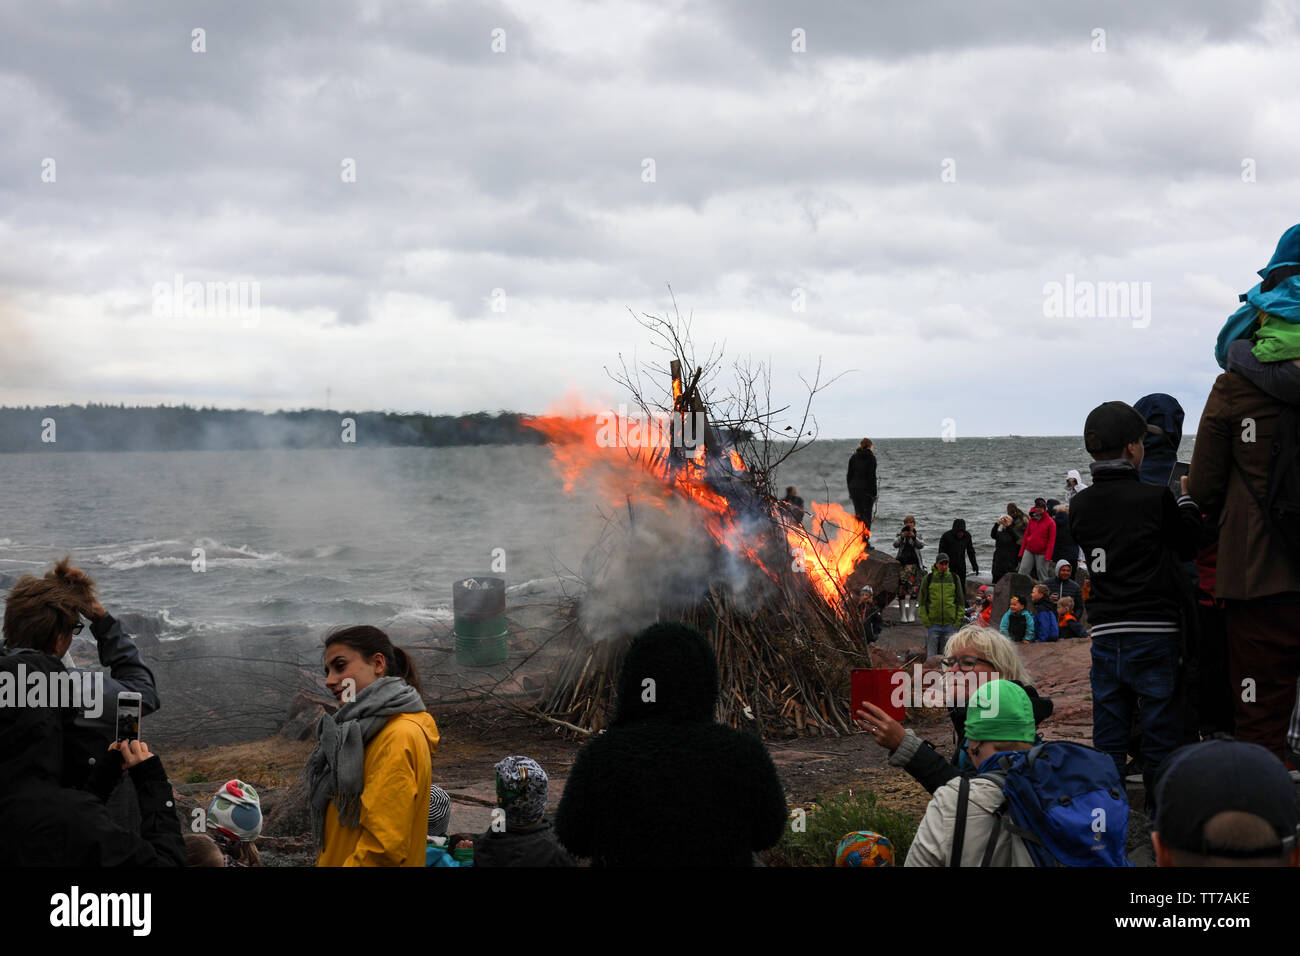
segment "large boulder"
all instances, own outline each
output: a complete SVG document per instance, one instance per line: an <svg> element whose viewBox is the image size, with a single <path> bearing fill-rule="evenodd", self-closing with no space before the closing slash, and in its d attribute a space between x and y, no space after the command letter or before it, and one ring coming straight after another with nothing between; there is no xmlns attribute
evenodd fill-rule
<svg viewBox="0 0 1300 956"><path fill-rule="evenodd" d="M893 556L885 552L877 550L868 550L857 562L852 573L846 580L846 585L851 594L860 591L863 586L870 585L873 589L876 606L883 608L893 601L899 591L899 578L901 566Z"/></svg>
<svg viewBox="0 0 1300 956"><path fill-rule="evenodd" d="M278 735L293 740L302 741L312 739L320 717L328 713L332 714L338 710L338 702L300 691L295 693L291 701L286 722L278 729Z"/></svg>

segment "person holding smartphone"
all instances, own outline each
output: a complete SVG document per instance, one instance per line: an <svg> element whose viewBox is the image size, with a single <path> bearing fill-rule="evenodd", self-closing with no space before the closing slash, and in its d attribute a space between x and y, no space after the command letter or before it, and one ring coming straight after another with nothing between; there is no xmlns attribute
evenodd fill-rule
<svg viewBox="0 0 1300 956"><path fill-rule="evenodd" d="M119 866L183 866L186 854L170 782L159 758L139 738L105 744L82 788L67 787L60 755L70 736L81 733L68 719L66 709L48 704L44 706L0 707L0 818L5 821L5 837L0 842L0 866L114 867ZM39 676L51 686L66 670L56 657L37 650L0 656L0 669L13 681ZM114 793L128 793L135 804L135 825L122 825L104 803ZM115 701L104 707L115 720ZM123 778L132 782L122 787Z"/></svg>
<svg viewBox="0 0 1300 956"><path fill-rule="evenodd" d="M98 600L95 582L66 557L41 577L25 574L13 586L6 600L3 627L5 654L43 653L63 661L66 669L75 674L83 672L65 660L75 637L85 629L79 618L88 618L101 665L107 670L103 677L103 696L96 715L79 710L74 722L76 730L68 734L64 743L65 783L76 788L82 786L110 743L118 739L116 703L120 692L139 694L141 717L155 712L160 706L154 675L144 663L137 645ZM127 791L110 799L116 819L130 826L137 823L134 797Z"/></svg>
<svg viewBox="0 0 1300 956"><path fill-rule="evenodd" d="M930 743L903 726L879 707L867 702L854 715L878 744L890 751L889 764L903 768L931 794L960 773L973 771L965 752L966 701L954 695L948 712L954 729L954 750L951 759L945 757ZM977 683L994 679L1007 679L1019 685L1029 695L1035 722L1040 723L1053 713L1053 700L1039 695L1014 643L993 629L967 625L947 640L943 665L949 673Z"/></svg>

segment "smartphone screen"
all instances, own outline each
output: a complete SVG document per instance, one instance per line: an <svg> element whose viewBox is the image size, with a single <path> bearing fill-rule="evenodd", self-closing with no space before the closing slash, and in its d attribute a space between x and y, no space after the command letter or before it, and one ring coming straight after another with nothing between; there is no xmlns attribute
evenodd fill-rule
<svg viewBox="0 0 1300 956"><path fill-rule="evenodd" d="M1188 462L1177 461L1174 466L1167 486L1176 497L1181 494L1181 490L1180 479L1189 473L1190 466Z"/></svg>
<svg viewBox="0 0 1300 956"><path fill-rule="evenodd" d="M116 741L140 740L140 726L142 702L141 694L136 692L119 692L117 702Z"/></svg>

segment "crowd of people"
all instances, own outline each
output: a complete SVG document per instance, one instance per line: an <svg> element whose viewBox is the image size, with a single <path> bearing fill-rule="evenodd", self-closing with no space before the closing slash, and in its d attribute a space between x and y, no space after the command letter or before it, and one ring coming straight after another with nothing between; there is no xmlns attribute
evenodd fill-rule
<svg viewBox="0 0 1300 956"><path fill-rule="evenodd" d="M871 702L854 714L875 741L932 795L906 858L906 866L1128 865L1126 779L1140 774L1157 865L1300 865L1300 818L1294 777L1300 772L1300 225L1285 232L1271 261L1219 336L1215 354L1223 369L1205 406L1187 475L1176 472L1183 414L1175 398L1162 394L1100 404L1081 423L1092 483L1069 471L1062 501L1037 497L1027 515L1012 502L992 526L994 581L1015 571L1036 581L1029 596L1014 592L995 630L987 594L968 603L966 575L979 572L973 542L960 518L941 536L931 569L922 575L924 543L909 515L895 539L901 617L925 625L927 651L967 693L950 704L954 748L948 757ZM640 633L625 652L611 724L578 751L552 824L546 815L550 779L536 759L511 754L494 765L497 811L487 832L449 832L450 799L431 779L440 735L410 656L375 626L344 627L327 635L320 650L324 682L339 706L322 717L303 774L317 866L559 866L748 865L781 838L789 817L782 784L762 739L716 723L719 670L710 641L689 627L661 622ZM184 834L161 758L140 738L121 734L112 706L91 710L43 697L0 707L0 816L7 824L0 865L125 866L258 865L262 814L256 789L237 777L222 785L206 809L204 833ZM161 706L156 681L133 641L100 602L93 581L66 559L42 576L22 575L5 599L0 687L56 687L75 671L64 659L86 619L98 650L105 701L124 695L146 716ZM1093 747L1043 738L1053 702L1038 693L1020 655L1024 642L1090 637ZM872 442L863 439L846 475L856 512L868 533L879 493ZM855 830L835 850L844 865L891 865L893 849L883 835ZM784 506L802 510L803 500L790 487Z"/></svg>

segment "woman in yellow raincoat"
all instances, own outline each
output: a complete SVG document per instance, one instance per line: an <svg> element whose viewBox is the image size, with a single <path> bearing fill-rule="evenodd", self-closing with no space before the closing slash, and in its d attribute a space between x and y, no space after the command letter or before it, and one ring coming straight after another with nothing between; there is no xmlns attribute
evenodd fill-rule
<svg viewBox="0 0 1300 956"><path fill-rule="evenodd" d="M384 632L368 625L337 630L326 637L324 655L326 686L343 705L335 715L325 715L317 726L318 742L306 766L313 836L318 853L316 866L424 866L432 760L440 735L421 698L417 671L404 650L394 647Z"/></svg>

